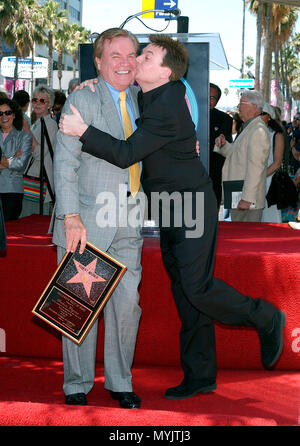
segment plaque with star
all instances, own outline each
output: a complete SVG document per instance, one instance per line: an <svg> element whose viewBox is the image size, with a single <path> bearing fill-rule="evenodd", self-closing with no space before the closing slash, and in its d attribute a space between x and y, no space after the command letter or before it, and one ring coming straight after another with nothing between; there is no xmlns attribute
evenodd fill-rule
<svg viewBox="0 0 300 446"><path fill-rule="evenodd" d="M83 253L79 254L79 246L74 253L66 253L33 309L32 313L42 319L78 344L81 344L89 330L101 311L126 270L126 266L95 246L88 242Z"/></svg>

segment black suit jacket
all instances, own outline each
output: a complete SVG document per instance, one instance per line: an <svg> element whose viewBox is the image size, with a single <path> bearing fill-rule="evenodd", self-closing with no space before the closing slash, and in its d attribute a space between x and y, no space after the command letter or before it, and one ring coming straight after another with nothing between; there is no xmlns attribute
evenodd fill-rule
<svg viewBox="0 0 300 446"><path fill-rule="evenodd" d="M223 156L213 151L215 144L215 140L220 134L224 134L225 137L228 142L232 142L232 124L233 120L231 116L215 108L210 111L210 153L209 174L213 182L213 187L217 198L218 204L220 204L222 195L222 170L225 159Z"/></svg>
<svg viewBox="0 0 300 446"><path fill-rule="evenodd" d="M137 121L137 130L125 141L117 140L110 135L90 126L80 139L83 144L82 150L122 168L126 168L138 161L143 160L143 189L149 197L151 192L202 191L212 187L210 179L196 152L196 138L195 129L185 99L185 87L181 81L167 83L146 93L139 92L139 99L140 117Z"/></svg>

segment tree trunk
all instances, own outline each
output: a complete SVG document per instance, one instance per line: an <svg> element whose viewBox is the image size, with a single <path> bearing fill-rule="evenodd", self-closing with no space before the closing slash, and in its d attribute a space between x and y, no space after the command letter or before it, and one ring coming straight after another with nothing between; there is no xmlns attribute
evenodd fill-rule
<svg viewBox="0 0 300 446"><path fill-rule="evenodd" d="M262 83L261 92L266 102L270 101L271 70L272 62L272 39L270 25L272 8L272 4L267 4L266 11L266 33L264 53L263 70L262 79Z"/></svg>
<svg viewBox="0 0 300 446"><path fill-rule="evenodd" d="M18 63L19 57L16 52L16 58L14 71L13 88L12 96L14 96L16 89L16 81L18 78Z"/></svg>
<svg viewBox="0 0 300 446"><path fill-rule="evenodd" d="M259 91L260 91L260 67L261 49L262 29L262 10L263 6L261 1L259 0L258 10L257 17L257 33L256 54L255 75L255 89Z"/></svg>
<svg viewBox="0 0 300 446"><path fill-rule="evenodd" d="M241 64L241 77L243 80L244 74L244 56L245 38L245 0L243 0L243 17L242 34L242 47Z"/></svg>
<svg viewBox="0 0 300 446"><path fill-rule="evenodd" d="M53 88L53 35L51 31L49 31L48 38L48 86L52 88Z"/></svg>
<svg viewBox="0 0 300 446"><path fill-rule="evenodd" d="M61 50L58 53L58 73L59 85L59 89L61 92L61 87L62 71L62 64L63 54Z"/></svg>
<svg viewBox="0 0 300 446"><path fill-rule="evenodd" d="M286 99L286 93L285 76L285 72L283 58L283 50L281 47L280 52L280 77L282 89L283 94L284 98L285 101Z"/></svg>
<svg viewBox="0 0 300 446"><path fill-rule="evenodd" d="M34 84L34 63L35 47L33 43L33 47L31 51L31 78L30 93L30 97L33 98ZM30 115L31 113L31 102L30 104Z"/></svg>
<svg viewBox="0 0 300 446"><path fill-rule="evenodd" d="M279 67L279 49L276 49L274 53L275 59L275 77L277 84L277 90L276 105L279 105L279 92L281 92L280 76Z"/></svg>
<svg viewBox="0 0 300 446"><path fill-rule="evenodd" d="M73 78L77 77L76 76L76 68L77 56L77 52L75 55L73 52L72 56L73 66Z"/></svg>
<svg viewBox="0 0 300 446"><path fill-rule="evenodd" d="M292 98L290 94L290 90L287 75L287 47L285 43L284 46L284 59L285 71L286 89L286 99L289 105L288 112L288 120L292 119L291 118L292 100Z"/></svg>

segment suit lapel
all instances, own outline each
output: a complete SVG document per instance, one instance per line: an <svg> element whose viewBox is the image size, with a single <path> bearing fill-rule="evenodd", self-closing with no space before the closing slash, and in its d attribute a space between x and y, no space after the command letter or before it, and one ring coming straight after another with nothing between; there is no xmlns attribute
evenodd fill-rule
<svg viewBox="0 0 300 446"><path fill-rule="evenodd" d="M110 134L118 139L124 139L124 134L118 111L115 105L115 103L107 86L103 80L99 75L98 78L98 85L101 107L104 112L102 113L107 125L108 131ZM129 88L129 93L134 110L135 116L137 119L139 116L139 111L137 101L137 92L139 91L131 86Z"/></svg>
<svg viewBox="0 0 300 446"><path fill-rule="evenodd" d="M231 146L231 148L227 156L227 158L229 158L231 154L243 145L243 140L248 137L248 135L252 128L254 123L256 123L256 119L253 119L246 127L238 136L234 142Z"/></svg>
<svg viewBox="0 0 300 446"><path fill-rule="evenodd" d="M103 111L102 114L105 120L107 125L108 131L111 135L119 139L124 139L124 135L118 112L115 105L114 101L108 88L102 78L98 77L99 84L98 84L100 95L101 107Z"/></svg>

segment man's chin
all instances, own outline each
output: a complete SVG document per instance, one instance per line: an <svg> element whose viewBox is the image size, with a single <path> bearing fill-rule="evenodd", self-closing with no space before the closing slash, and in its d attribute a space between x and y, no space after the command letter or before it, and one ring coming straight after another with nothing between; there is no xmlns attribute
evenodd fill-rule
<svg viewBox="0 0 300 446"><path fill-rule="evenodd" d="M124 88L126 88L131 84L134 82L134 77L131 75L118 75L116 79L116 83Z"/></svg>

